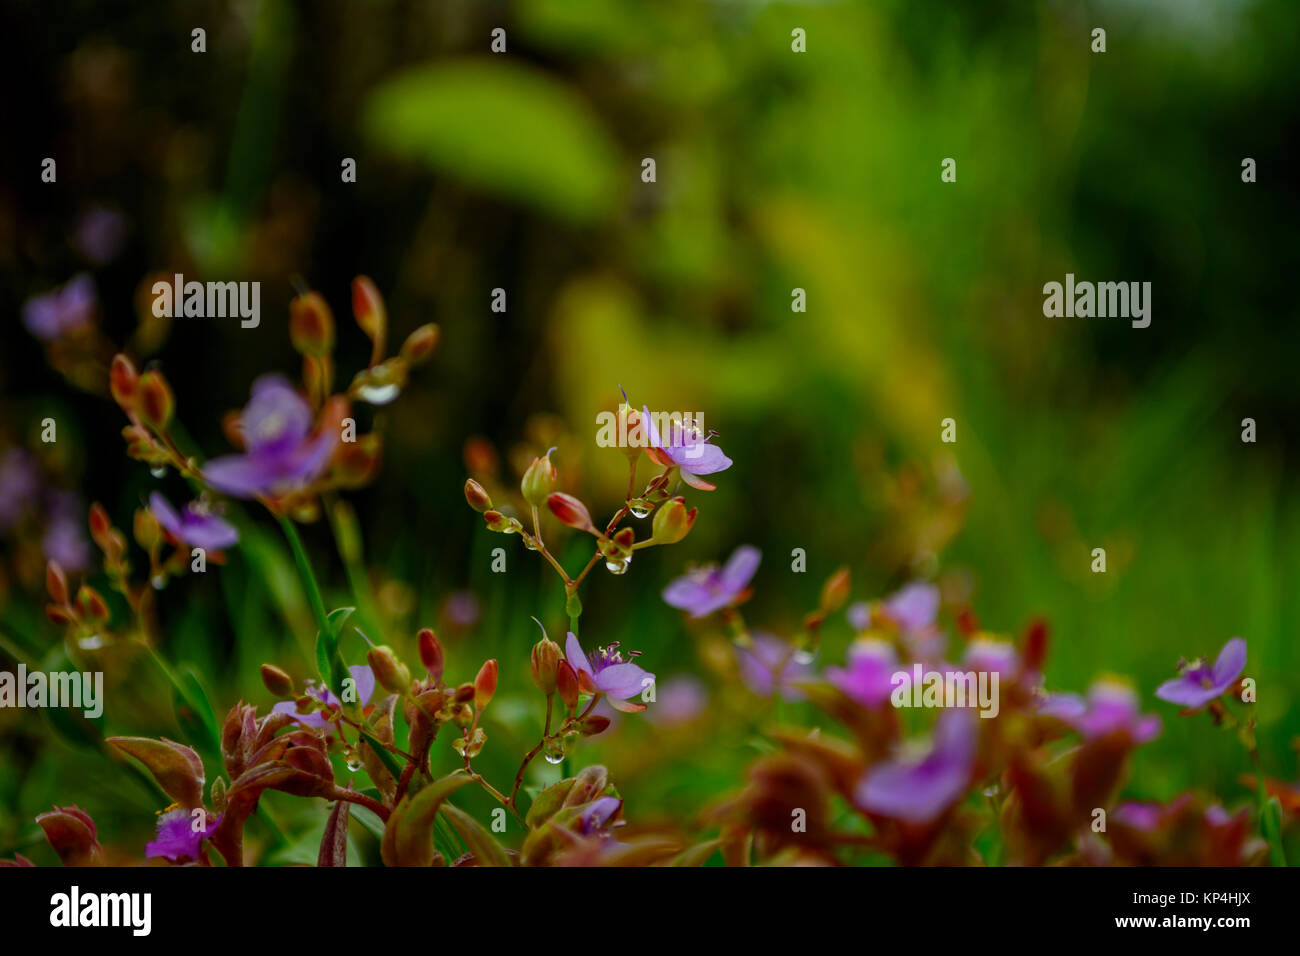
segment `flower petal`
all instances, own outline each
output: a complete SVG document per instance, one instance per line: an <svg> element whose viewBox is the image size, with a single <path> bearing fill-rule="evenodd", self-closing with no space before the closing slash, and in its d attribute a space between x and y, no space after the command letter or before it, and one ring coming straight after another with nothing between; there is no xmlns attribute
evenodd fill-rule
<svg viewBox="0 0 1300 956"><path fill-rule="evenodd" d="M567 635L565 650L565 658L576 671L584 671L589 675L593 675L593 670L581 647L575 634L571 630Z"/></svg>

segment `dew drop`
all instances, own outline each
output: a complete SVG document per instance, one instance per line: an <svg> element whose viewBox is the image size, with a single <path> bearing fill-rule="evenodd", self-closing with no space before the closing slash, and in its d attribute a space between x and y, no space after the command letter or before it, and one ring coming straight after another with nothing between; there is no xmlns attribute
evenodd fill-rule
<svg viewBox="0 0 1300 956"><path fill-rule="evenodd" d="M167 467L160 465L159 466L155 466L150 469L150 474L156 479L161 479L165 477L167 473Z"/></svg>
<svg viewBox="0 0 1300 956"><path fill-rule="evenodd" d="M562 763L565 757L566 746L563 740L555 740L548 743L543 754L545 760L549 763L556 765Z"/></svg>
<svg viewBox="0 0 1300 956"><path fill-rule="evenodd" d="M358 397L372 405L387 405L397 398L400 393L400 386L393 384L385 385L364 385L358 388L356 393Z"/></svg>
<svg viewBox="0 0 1300 956"><path fill-rule="evenodd" d="M621 575L626 573L632 557L628 556L623 558L607 559L606 563L606 567L610 574Z"/></svg>
<svg viewBox="0 0 1300 956"><path fill-rule="evenodd" d="M351 772L359 772L362 768L362 762L356 759L347 761L347 769Z"/></svg>
<svg viewBox="0 0 1300 956"><path fill-rule="evenodd" d="M152 577L150 583L155 590L161 590L165 588L167 583L167 579L165 575L158 574Z"/></svg>
<svg viewBox="0 0 1300 956"><path fill-rule="evenodd" d="M632 500L629 504L629 511L634 517L639 519L644 518L649 515L652 509L649 503L640 498Z"/></svg>

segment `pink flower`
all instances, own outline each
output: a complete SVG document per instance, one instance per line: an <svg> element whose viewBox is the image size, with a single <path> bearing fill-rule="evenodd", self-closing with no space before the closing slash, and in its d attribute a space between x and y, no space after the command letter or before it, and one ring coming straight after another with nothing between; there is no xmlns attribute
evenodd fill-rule
<svg viewBox="0 0 1300 956"><path fill-rule="evenodd" d="M748 586L756 571L761 559L761 551L751 546L745 545L736 549L723 568L711 565L695 569L670 583L663 593L664 600L671 606L688 611L693 618L701 617L732 604Z"/></svg>

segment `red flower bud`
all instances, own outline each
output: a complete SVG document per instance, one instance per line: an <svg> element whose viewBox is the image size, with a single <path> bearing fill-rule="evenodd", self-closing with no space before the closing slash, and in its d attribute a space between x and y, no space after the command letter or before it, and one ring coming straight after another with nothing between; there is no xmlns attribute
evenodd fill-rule
<svg viewBox="0 0 1300 956"><path fill-rule="evenodd" d="M165 431L174 413L175 401L171 388L163 376L155 370L149 370L139 377L138 410L143 421L159 433Z"/></svg>
<svg viewBox="0 0 1300 956"><path fill-rule="evenodd" d="M561 522L571 527L593 533L597 533L587 508L581 501L570 495L558 492L550 494L546 501L548 508Z"/></svg>
<svg viewBox="0 0 1300 956"><path fill-rule="evenodd" d="M465 482L464 491L467 502L475 511L482 513L492 509L493 505L490 497L480 483L471 478Z"/></svg>
<svg viewBox="0 0 1300 956"><path fill-rule="evenodd" d="M545 694L550 695L556 691L559 665L562 659L561 649L558 644L548 638L544 638L532 648L530 662L531 676L536 686Z"/></svg>
<svg viewBox="0 0 1300 956"><path fill-rule="evenodd" d="M434 631L429 628L423 628L418 632L417 639L420 659L431 677L436 681L441 679L444 666L444 656L442 647Z"/></svg>
<svg viewBox="0 0 1300 956"><path fill-rule="evenodd" d="M413 367L425 361L432 356L440 340L440 329L437 324L429 323L419 327L411 333L403 343L399 354L409 365Z"/></svg>
<svg viewBox="0 0 1300 956"><path fill-rule="evenodd" d="M370 649L367 655L367 660L379 684L392 693L401 694L409 690L411 681L409 669L397 659L390 647L380 646Z"/></svg>
<svg viewBox="0 0 1300 956"><path fill-rule="evenodd" d="M333 349L335 338L334 320L329 306L319 293L309 292L293 298L290 304L290 335L294 348L302 354L319 357L327 354Z"/></svg>
<svg viewBox="0 0 1300 956"><path fill-rule="evenodd" d="M824 614L829 614L839 609L845 602L849 596L851 579L849 567L841 567L829 577L823 586L820 598L820 608Z"/></svg>
<svg viewBox="0 0 1300 956"><path fill-rule="evenodd" d="M384 356L387 328L386 308L382 296L371 279L363 275L355 278L352 283L352 307L355 319L358 325L373 343L372 363L377 361Z"/></svg>
<svg viewBox="0 0 1300 956"><path fill-rule="evenodd" d="M67 604L69 592L66 574L55 560L48 560L46 571L46 585L50 598L58 604Z"/></svg>
<svg viewBox="0 0 1300 956"><path fill-rule="evenodd" d="M125 354L119 353L113 358L110 370L110 390L113 398L123 409L129 411L134 407L139 381L139 376L133 364Z"/></svg>
<svg viewBox="0 0 1300 956"><path fill-rule="evenodd" d="M475 694L474 699L476 708L482 710L491 700L496 690L498 678L498 663L496 659L490 659L483 664L474 681Z"/></svg>
<svg viewBox="0 0 1300 956"><path fill-rule="evenodd" d="M264 684L271 694L280 698L292 698L296 694L293 681L289 674L274 665L268 663L261 666L261 676Z"/></svg>

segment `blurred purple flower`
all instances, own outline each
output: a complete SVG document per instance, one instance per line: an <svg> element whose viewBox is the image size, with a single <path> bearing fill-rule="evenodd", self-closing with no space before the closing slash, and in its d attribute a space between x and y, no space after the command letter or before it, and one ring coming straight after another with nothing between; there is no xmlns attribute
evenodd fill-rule
<svg viewBox="0 0 1300 956"><path fill-rule="evenodd" d="M1126 732L1135 743L1145 743L1159 735L1162 725L1160 718L1155 715L1141 715L1139 697L1133 689L1122 683L1103 679L1095 682L1089 689L1086 699L1073 694L1052 695L1039 705L1039 713L1058 718L1075 729L1087 740L1118 732Z"/></svg>
<svg viewBox="0 0 1300 956"><path fill-rule="evenodd" d="M1158 687L1154 694L1160 699L1191 709L1199 708L1222 695L1237 681L1244 669L1247 657L1247 643L1242 637L1234 637L1225 643L1212 667L1207 665L1203 659L1193 662L1184 669L1180 676L1165 682Z"/></svg>
<svg viewBox="0 0 1300 956"><path fill-rule="evenodd" d="M84 571L90 567L92 556L90 545L82 520L83 510L82 503L76 494L67 491L55 490L48 495L45 532L42 541L43 552L48 559L56 561L66 571Z"/></svg>
<svg viewBox="0 0 1300 956"><path fill-rule="evenodd" d="M444 606L444 613L448 621L455 627L464 628L472 627L478 620L481 612L480 602L472 591L463 590L455 592L448 597Z"/></svg>
<svg viewBox="0 0 1300 956"><path fill-rule="evenodd" d="M24 325L32 335L44 341L55 341L72 331L88 324L93 316L96 303L96 293L93 281L87 273L80 273L63 286L41 295L31 297L23 305L22 314Z"/></svg>
<svg viewBox="0 0 1300 956"><path fill-rule="evenodd" d="M998 673L1001 680L1012 680L1016 678L1021 668L1019 653L1014 645L1009 642L978 638L968 643L963 659L966 668L978 672Z"/></svg>
<svg viewBox="0 0 1300 956"><path fill-rule="evenodd" d="M31 512L38 501L41 484L40 471L34 458L24 448L12 447L0 454L0 533L7 532L25 515Z"/></svg>
<svg viewBox="0 0 1300 956"><path fill-rule="evenodd" d="M218 551L234 546L239 540L237 529L221 518L208 512L200 502L190 502L179 514L161 494L153 492L150 498L150 509L162 527L173 537L183 544L212 551Z"/></svg>
<svg viewBox="0 0 1300 956"><path fill-rule="evenodd" d="M216 490L240 498L251 498L264 494L281 494L309 484L324 473L339 437L328 429L311 436L312 409L282 376L264 375L253 383L251 398L239 418L246 453L223 456L209 461L203 471L204 479Z"/></svg>
<svg viewBox="0 0 1300 956"><path fill-rule="evenodd" d="M805 695L798 685L814 678L810 655L797 649L781 638L762 632L753 632L751 647L735 646L741 679L755 693L764 697L771 697L777 687L783 699L795 701L804 699Z"/></svg>
<svg viewBox="0 0 1300 956"><path fill-rule="evenodd" d="M374 675L370 667L365 665L356 665L348 668L354 682L357 699L357 703L363 706L368 702L374 691L376 683ZM273 712L290 713L303 724L318 729L326 726L327 722L325 715L318 710L307 714L298 713L296 701L281 701L272 708ZM305 693L320 701L332 710L341 709L342 703L332 691L321 685L313 685L306 688Z"/></svg>
<svg viewBox="0 0 1300 956"><path fill-rule="evenodd" d="M869 629L871 622L870 606L868 602L860 601L852 604L847 608L846 615L850 624L855 630L860 632Z"/></svg>
<svg viewBox="0 0 1300 956"><path fill-rule="evenodd" d="M922 759L900 757L877 765L868 771L855 793L857 805L871 813L912 823L926 823L934 820L961 798L969 785L976 754L977 734L974 720L963 710L947 710L942 713L935 726L932 748Z"/></svg>
<svg viewBox="0 0 1300 956"><path fill-rule="evenodd" d="M617 649L617 643L598 649L589 660L573 632L568 632L565 648L565 658L575 671L586 674L597 690L602 693L615 709L624 710L628 707L619 703L640 693L654 681L654 676L636 664L626 660ZM641 709L639 704L633 709Z"/></svg>
<svg viewBox="0 0 1300 956"><path fill-rule="evenodd" d="M96 203L87 208L78 220L74 232L73 244L90 262L101 266L115 258L122 246L126 233L126 221L122 215Z"/></svg>
<svg viewBox="0 0 1300 956"><path fill-rule="evenodd" d="M893 687L892 678L898 667L897 653L889 642L877 639L859 639L850 646L848 653L848 668L831 667L826 670L826 678L853 700L866 707L874 707L888 701Z"/></svg>
<svg viewBox="0 0 1300 956"><path fill-rule="evenodd" d="M755 574L761 559L761 552L752 546L744 545L736 549L723 567L712 565L694 569L669 584L662 594L665 602L676 608L688 611L693 619L704 616L731 604L746 589Z"/></svg>
<svg viewBox="0 0 1300 956"><path fill-rule="evenodd" d="M913 582L883 601L883 608L887 615L896 622L904 632L920 632L932 626L935 622L940 602L939 589L934 585L921 582Z"/></svg>
<svg viewBox="0 0 1300 956"><path fill-rule="evenodd" d="M716 445L708 444L709 435L702 435L699 428L692 422L673 419L669 421L666 435L661 435L647 406L643 406L643 419L652 459L665 466L672 465L679 467L683 481L700 490L714 490L717 486L698 477L724 471L734 463Z"/></svg>
<svg viewBox="0 0 1300 956"><path fill-rule="evenodd" d="M158 818L156 839L146 844L145 853L147 858L163 857L173 862L199 859L201 843L210 837L220 823L221 815L205 819L205 826L196 831L193 826L194 819L190 810L179 808L162 813Z"/></svg>
<svg viewBox="0 0 1300 956"><path fill-rule="evenodd" d="M672 726L690 723L706 711L708 700L708 694L704 684L698 679L689 675L677 675L657 685L655 705L647 710L647 719L658 726Z"/></svg>

